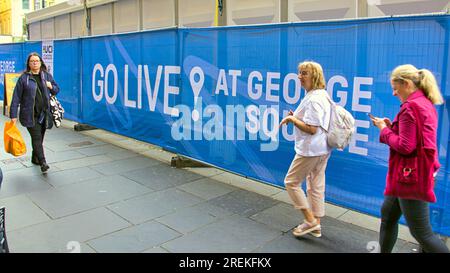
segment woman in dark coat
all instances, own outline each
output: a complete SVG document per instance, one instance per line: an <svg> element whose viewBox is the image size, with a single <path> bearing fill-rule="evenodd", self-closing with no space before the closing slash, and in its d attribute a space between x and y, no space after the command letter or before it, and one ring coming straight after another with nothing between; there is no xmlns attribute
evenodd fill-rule
<svg viewBox="0 0 450 273"><path fill-rule="evenodd" d="M59 88L52 75L47 72L46 66L41 57L38 53L33 52L27 57L26 71L20 76L15 87L13 97L11 104L10 113L11 120L16 123L18 115L21 125L26 127L31 137L33 150L32 155L32 163L40 166L44 174L49 168L44 155L43 141L46 129L52 127L52 121L50 109L50 94L55 95L59 92ZM18 112L20 105L20 114Z"/></svg>

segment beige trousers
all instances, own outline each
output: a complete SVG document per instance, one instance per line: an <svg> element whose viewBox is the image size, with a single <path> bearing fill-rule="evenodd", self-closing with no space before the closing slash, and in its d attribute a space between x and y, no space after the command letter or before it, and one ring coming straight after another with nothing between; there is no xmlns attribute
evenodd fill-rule
<svg viewBox="0 0 450 273"><path fill-rule="evenodd" d="M315 217L323 217L325 214L325 172L330 153L325 155L312 157L304 157L296 154L290 166L284 182L288 193L296 209L311 209ZM307 184L307 193L308 197L306 197L304 192L300 186L306 178Z"/></svg>

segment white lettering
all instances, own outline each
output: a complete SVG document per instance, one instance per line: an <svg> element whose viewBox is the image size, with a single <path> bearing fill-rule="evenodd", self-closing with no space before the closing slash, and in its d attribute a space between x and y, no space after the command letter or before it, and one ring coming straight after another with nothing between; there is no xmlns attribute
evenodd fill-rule
<svg viewBox="0 0 450 273"><path fill-rule="evenodd" d="M338 75L330 78L327 85L327 90L331 98L333 98L333 92L335 84L338 83L344 88L348 88L348 83L346 79L342 76ZM337 93L337 97L341 99L337 102L335 103L343 107L346 105L347 101L347 92L338 89Z"/></svg>
<svg viewBox="0 0 450 273"><path fill-rule="evenodd" d="M279 91L279 84L271 82L275 79L278 80L280 79L280 73L270 72L267 73L266 90L266 101L277 102L279 102L279 95L273 95L272 91Z"/></svg>
<svg viewBox="0 0 450 273"><path fill-rule="evenodd" d="M354 80L354 86L352 102L352 109L353 111L357 111L369 113L371 110L371 106L369 105L362 105L358 102L360 98L370 99L371 97L371 92L365 91L361 91L360 87L362 86L360 85L372 85L373 83L373 78L365 77L355 77Z"/></svg>
<svg viewBox="0 0 450 273"><path fill-rule="evenodd" d="M294 73L289 73L285 78L283 84L283 96L285 101L289 104L297 104L300 98L301 86L300 80L298 79L298 75ZM295 83L294 96L290 98L289 91L289 83L292 81L296 82Z"/></svg>
<svg viewBox="0 0 450 273"><path fill-rule="evenodd" d="M128 107L136 108L136 102L128 98L128 65L125 65L124 72L124 104L127 108Z"/></svg>
<svg viewBox="0 0 450 273"><path fill-rule="evenodd" d="M97 63L94 67L92 75L92 94L95 101L100 102L103 97L103 91L104 93L103 87L104 89L104 84L103 80L99 80L96 82L96 76L96 72L99 71L100 73L100 77L103 78L104 76L104 72L103 67L101 64ZM96 83L97 83L98 88L99 86L100 91L97 95L95 88Z"/></svg>
<svg viewBox="0 0 450 273"><path fill-rule="evenodd" d="M256 92L255 93L252 87L253 85L253 79L255 78L260 82L263 80L262 74L260 72L256 71L252 71L249 76L248 79L248 96L254 100L258 100L262 95L262 85L263 84L259 83L255 84L255 88Z"/></svg>
<svg viewBox="0 0 450 273"><path fill-rule="evenodd" d="M105 74L104 90L106 101L110 104L114 104L117 98L118 77L118 75L117 70L114 64L109 64L106 69ZM113 96L109 96L108 83L109 85L108 79L109 81L109 72L112 72L113 74L114 85L113 90Z"/></svg>
<svg viewBox="0 0 450 273"><path fill-rule="evenodd" d="M174 86L169 85L170 75L173 74L179 75L180 73L180 67L178 66L166 66L165 68L164 81L164 113L175 117L178 117L179 113L178 109L176 108L169 107L169 94L179 95L179 89L178 84Z"/></svg>

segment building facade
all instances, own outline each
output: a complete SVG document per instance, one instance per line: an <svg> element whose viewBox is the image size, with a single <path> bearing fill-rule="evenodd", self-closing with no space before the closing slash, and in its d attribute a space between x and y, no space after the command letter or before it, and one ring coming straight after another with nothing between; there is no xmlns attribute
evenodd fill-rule
<svg viewBox="0 0 450 273"><path fill-rule="evenodd" d="M23 41L27 36L27 31L25 18L25 14L38 10L43 9L58 3L63 2L63 0L0 0L0 34L1 38L0 42L8 42Z"/></svg>
<svg viewBox="0 0 450 273"><path fill-rule="evenodd" d="M60 1L54 0L54 5L28 13L26 17L30 40L56 39L130 32L175 26L190 27L201 27L235 25L260 24L287 22L295 22L317 20L344 19L441 12L447 12L450 7L450 0L294 0L150 0L78 0ZM217 16L216 12L218 3L222 5L221 14Z"/></svg>

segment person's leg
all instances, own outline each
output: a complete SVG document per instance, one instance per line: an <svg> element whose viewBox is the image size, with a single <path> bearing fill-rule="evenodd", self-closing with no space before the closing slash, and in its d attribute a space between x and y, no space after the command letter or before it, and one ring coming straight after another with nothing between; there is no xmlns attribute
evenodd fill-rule
<svg viewBox="0 0 450 273"><path fill-rule="evenodd" d="M33 127L29 127L27 128L30 134L32 141L33 152L34 154L37 158L42 172L44 173L50 168L47 164L45 159L43 145L42 146L43 141L43 137L45 133L45 127L43 130L42 126L38 123Z"/></svg>
<svg viewBox="0 0 450 273"><path fill-rule="evenodd" d="M290 197L294 204L294 207L302 212L304 216L305 221L297 226L293 231L294 236L302 236L306 234L314 231L320 229L320 225L318 223L311 210L307 199L304 192L300 186L300 184L305 180L306 174L311 172L311 171L317 164L319 157L304 157L296 155L290 167L285 179L285 183L287 191Z"/></svg>
<svg viewBox="0 0 450 273"><path fill-rule="evenodd" d="M398 237L398 222L402 214L399 203L398 198L390 196L385 196L384 202L383 202L381 210L381 222L379 238L380 248L380 253L391 253L396 242Z"/></svg>
<svg viewBox="0 0 450 273"><path fill-rule="evenodd" d="M44 138L46 130L45 126L41 126L41 140L42 154L43 160L42 162L46 163L45 154L44 148L43 146Z"/></svg>
<svg viewBox="0 0 450 273"><path fill-rule="evenodd" d="M42 143L42 129L40 124L36 123L37 124L33 127L27 127L27 129L30 135L32 141L32 145L33 153L37 158L40 163L45 159L44 157Z"/></svg>
<svg viewBox="0 0 450 273"><path fill-rule="evenodd" d="M449 250L445 244L437 235L433 233L432 228L430 223L429 212L429 205L426 201L415 200L399 199L400 206L402 211L404 215L409 228L411 234L419 243L425 252L430 253L449 253Z"/></svg>
<svg viewBox="0 0 450 273"><path fill-rule="evenodd" d="M330 154L328 154L320 157L320 158L317 164L313 169L307 178L307 196L312 212L314 216L320 224L320 218L325 217L325 172Z"/></svg>
<svg viewBox="0 0 450 273"><path fill-rule="evenodd" d="M35 155L35 151L33 149L32 154L31 162L36 165L40 165L40 163L36 154Z"/></svg>
<svg viewBox="0 0 450 273"><path fill-rule="evenodd" d="M287 191L293 203L295 209L301 210L305 217L308 222L314 222L315 220L314 216L309 210L309 205L305 194L300 185L305 180L306 176L314 167L317 161L317 157L304 157L296 155L293 160L284 181Z"/></svg>

